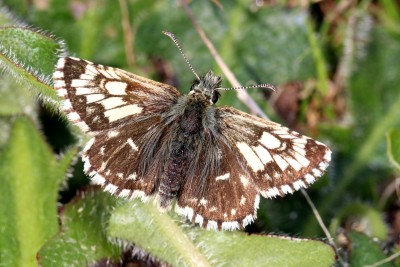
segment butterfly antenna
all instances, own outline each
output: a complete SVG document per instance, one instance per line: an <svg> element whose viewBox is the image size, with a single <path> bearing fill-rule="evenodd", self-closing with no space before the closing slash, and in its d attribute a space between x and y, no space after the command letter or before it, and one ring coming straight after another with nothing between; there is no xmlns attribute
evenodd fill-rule
<svg viewBox="0 0 400 267"><path fill-rule="evenodd" d="M172 40L175 44L182 55L184 59L188 65L191 70L198 80L200 80L200 78L196 72L195 73L194 69L187 58L182 49L179 42L173 33L165 31L162 31L162 33L166 35L172 39Z"/></svg>
<svg viewBox="0 0 400 267"><path fill-rule="evenodd" d="M244 86L228 88L216 88L216 90L238 90L242 89L259 88L265 88L270 89L275 92L277 91L277 89L274 85L267 83L263 84L253 85L248 86Z"/></svg>

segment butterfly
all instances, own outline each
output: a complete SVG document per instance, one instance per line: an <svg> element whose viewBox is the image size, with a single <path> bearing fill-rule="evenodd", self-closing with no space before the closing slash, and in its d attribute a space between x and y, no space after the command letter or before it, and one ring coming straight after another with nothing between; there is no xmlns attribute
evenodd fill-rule
<svg viewBox="0 0 400 267"><path fill-rule="evenodd" d="M84 170L94 183L102 185L104 189L114 195L131 199L140 198L145 201L153 195L161 208L168 209L175 203L176 211L192 222L208 229L234 230L242 228L255 220L261 196L272 199L307 187L323 174L331 158L331 151L327 146L276 123L256 117L231 107L217 107L213 105L218 101L221 78L210 71L195 80L187 95L182 95L173 86L161 83L115 68L103 66L79 58L65 57L59 59L53 76L56 93L63 99L61 107L70 121L92 137L83 150Z"/></svg>

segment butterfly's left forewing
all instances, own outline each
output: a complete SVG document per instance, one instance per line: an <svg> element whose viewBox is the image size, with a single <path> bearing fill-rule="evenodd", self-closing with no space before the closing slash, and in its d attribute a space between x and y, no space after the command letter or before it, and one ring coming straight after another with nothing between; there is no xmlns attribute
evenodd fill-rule
<svg viewBox="0 0 400 267"><path fill-rule="evenodd" d="M174 102L179 95L179 93L174 87L135 75L120 69L105 66L97 64L78 58L67 57L59 59L53 76L54 80L54 85L58 95L64 99L62 102L62 109L68 116L69 120L79 126L84 132L93 132L112 129L133 121L140 121L152 115L159 115Z"/></svg>

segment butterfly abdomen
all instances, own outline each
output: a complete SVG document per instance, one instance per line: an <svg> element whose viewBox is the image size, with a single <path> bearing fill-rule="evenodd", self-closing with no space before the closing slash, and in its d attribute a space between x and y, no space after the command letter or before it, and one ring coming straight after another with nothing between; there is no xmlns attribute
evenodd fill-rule
<svg viewBox="0 0 400 267"><path fill-rule="evenodd" d="M203 119L206 103L203 101L189 97L187 101L182 114L178 120L177 118L176 130L173 134L173 138L169 157L166 161L164 167L163 172L160 178L159 183L160 206L164 208L168 207L170 204L172 199L175 198L179 191L187 172L187 167L198 150L197 147L200 143L203 129Z"/></svg>

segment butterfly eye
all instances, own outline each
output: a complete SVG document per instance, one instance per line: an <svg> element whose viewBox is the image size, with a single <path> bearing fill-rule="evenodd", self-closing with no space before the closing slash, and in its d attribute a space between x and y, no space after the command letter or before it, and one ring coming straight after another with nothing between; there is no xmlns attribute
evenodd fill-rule
<svg viewBox="0 0 400 267"><path fill-rule="evenodd" d="M214 104L217 102L220 96L220 93L217 91L213 91L213 95L211 99L211 102Z"/></svg>
<svg viewBox="0 0 400 267"><path fill-rule="evenodd" d="M199 83L199 81L198 80L194 80L190 88L190 91L192 91L196 88Z"/></svg>

